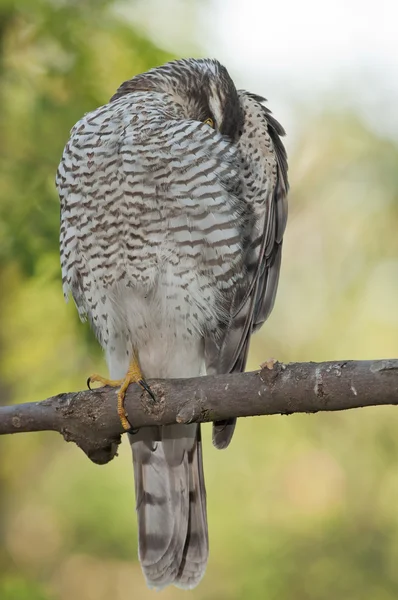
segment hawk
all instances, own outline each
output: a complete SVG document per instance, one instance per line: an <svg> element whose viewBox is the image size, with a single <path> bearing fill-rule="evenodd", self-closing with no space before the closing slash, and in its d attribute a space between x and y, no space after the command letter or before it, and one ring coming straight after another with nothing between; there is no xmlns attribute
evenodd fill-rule
<svg viewBox="0 0 398 600"><path fill-rule="evenodd" d="M72 294L81 317L88 317L106 356L111 380L95 375L90 380L118 386L118 409L122 424L129 434L133 457L139 538L139 557L148 586L160 589L170 584L191 589L202 579L208 558L208 535L200 426L196 424L149 427L134 433L123 407L124 395L129 384L136 381L153 396L147 378L182 378L244 371L251 335L264 323L273 308L280 270L282 242L287 216L287 158L281 139L285 132L266 107L262 97L236 88L226 68L214 59L186 59L173 61L132 78L122 84L108 103L85 115L73 128L58 169L56 182L61 202L60 247L64 295ZM236 421L232 419L213 424L213 444L224 449L231 440Z"/></svg>

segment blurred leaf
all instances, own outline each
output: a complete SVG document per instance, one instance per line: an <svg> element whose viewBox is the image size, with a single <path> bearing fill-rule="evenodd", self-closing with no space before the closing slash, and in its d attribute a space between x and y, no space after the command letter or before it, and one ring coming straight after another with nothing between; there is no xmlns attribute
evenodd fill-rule
<svg viewBox="0 0 398 600"><path fill-rule="evenodd" d="M38 584L32 581L17 577L6 577L4 581L0 581L0 596L2 600L52 600L54 596L44 591L44 589Z"/></svg>

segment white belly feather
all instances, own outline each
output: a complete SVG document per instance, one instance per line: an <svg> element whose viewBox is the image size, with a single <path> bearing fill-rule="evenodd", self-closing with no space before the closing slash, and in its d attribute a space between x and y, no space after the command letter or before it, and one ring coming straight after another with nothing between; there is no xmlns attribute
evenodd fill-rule
<svg viewBox="0 0 398 600"><path fill-rule="evenodd" d="M205 374L203 339L203 333L209 323L215 322L220 316L216 314L214 292L202 288L203 280L190 276L188 285L185 277L183 281L170 264L166 269L160 272L152 288L136 286L130 288L120 284L112 291L113 301L108 309L109 340L106 346L106 356L111 378L124 378L134 348L139 354L139 359L143 373L146 378L187 377ZM120 326L122 322L125 335L120 335Z"/></svg>

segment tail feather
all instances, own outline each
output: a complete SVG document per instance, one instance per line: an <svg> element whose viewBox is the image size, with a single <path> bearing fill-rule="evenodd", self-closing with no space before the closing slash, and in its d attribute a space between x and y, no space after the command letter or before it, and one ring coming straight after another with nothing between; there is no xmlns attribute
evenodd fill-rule
<svg viewBox="0 0 398 600"><path fill-rule="evenodd" d="M172 583L182 587L194 587L204 574L208 553L208 543L206 509L206 494L204 484L199 426L194 424L144 428L130 439L133 455L139 535L139 557L148 585L160 589Z"/></svg>
<svg viewBox="0 0 398 600"><path fill-rule="evenodd" d="M212 434L212 438L213 444L216 448L221 449L225 449L229 444L232 438L235 429L237 418L233 418L222 421L213 422Z"/></svg>
<svg viewBox="0 0 398 600"><path fill-rule="evenodd" d="M195 587L203 577L206 567L208 555L208 535L206 501L206 493L203 473L202 460L202 445L200 431L199 425L196 439L192 449L188 455L189 473L189 499L190 503L189 518L187 536L180 568L175 585L187 589Z"/></svg>

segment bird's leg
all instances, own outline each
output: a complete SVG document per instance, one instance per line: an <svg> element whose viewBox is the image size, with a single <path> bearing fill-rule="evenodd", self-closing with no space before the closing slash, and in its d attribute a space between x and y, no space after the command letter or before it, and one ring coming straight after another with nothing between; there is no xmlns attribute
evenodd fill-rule
<svg viewBox="0 0 398 600"><path fill-rule="evenodd" d="M128 386L132 383L138 383L155 401L156 399L151 389L145 379L141 371L138 359L135 355L130 363L126 376L121 385L118 395L118 405L117 403L118 414L123 427L126 430L131 430L132 427L129 421L128 421L124 406L125 396Z"/></svg>
<svg viewBox="0 0 398 600"><path fill-rule="evenodd" d="M134 355L131 361L125 378L121 380L113 380L107 379L95 374L88 378L87 384L89 388L92 382L97 382L114 387L120 387L118 394L117 410L122 425L125 430L133 432L133 428L127 418L124 405L126 392L128 387L131 383L138 383L155 401L156 399L151 389L142 374L139 363L138 358Z"/></svg>

